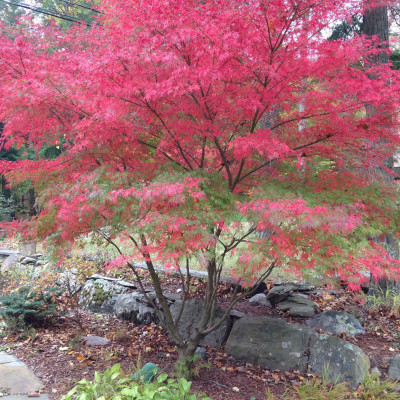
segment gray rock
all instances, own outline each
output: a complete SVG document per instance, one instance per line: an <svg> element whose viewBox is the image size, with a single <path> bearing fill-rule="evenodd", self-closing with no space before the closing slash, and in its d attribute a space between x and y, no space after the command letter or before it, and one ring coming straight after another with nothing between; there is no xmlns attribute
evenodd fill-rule
<svg viewBox="0 0 400 400"><path fill-rule="evenodd" d="M358 347L335 336L314 334L312 337L310 344L309 364L315 374L326 377L333 382L339 382L346 381L354 388L365 379L368 373L370 364L368 356Z"/></svg>
<svg viewBox="0 0 400 400"><path fill-rule="evenodd" d="M275 286L290 286L292 291L301 292L308 292L314 288L315 287L306 283L290 282L285 282L283 283L276 283Z"/></svg>
<svg viewBox="0 0 400 400"><path fill-rule="evenodd" d="M277 307L283 311L288 311L290 316L305 317L311 317L315 314L315 310L318 308L317 304L310 300L298 294L289 294L284 301L278 303Z"/></svg>
<svg viewBox="0 0 400 400"><path fill-rule="evenodd" d="M119 279L101 275L99 274L94 274L87 279L92 280L99 280L99 279L108 281L112 282L116 282L120 280Z"/></svg>
<svg viewBox="0 0 400 400"><path fill-rule="evenodd" d="M396 354L392 359L389 368L388 374L388 378L392 380L400 380L400 354Z"/></svg>
<svg viewBox="0 0 400 400"><path fill-rule="evenodd" d="M271 302L267 300L266 295L262 293L260 293L255 295L249 299L249 303L255 305L261 305L270 307L271 306Z"/></svg>
<svg viewBox="0 0 400 400"><path fill-rule="evenodd" d="M230 313L231 318L235 319L234 320L245 317L248 315L244 313L237 310L231 310Z"/></svg>
<svg viewBox="0 0 400 400"><path fill-rule="evenodd" d="M93 274L92 276L87 279L90 280L101 280L108 281L121 286L132 289L137 289L137 287L134 283L122 280L118 278L114 278L97 274Z"/></svg>
<svg viewBox="0 0 400 400"><path fill-rule="evenodd" d="M88 335L83 339L88 347L99 346L107 346L111 344L111 342L109 339L98 336L90 335Z"/></svg>
<svg viewBox="0 0 400 400"><path fill-rule="evenodd" d="M95 280L91 279L86 281L80 292L80 298L79 302L81 306L93 312L108 313L113 313L115 303L116 299L116 295L122 294L127 292L129 288L114 284L108 280L100 279Z"/></svg>
<svg viewBox="0 0 400 400"><path fill-rule="evenodd" d="M14 269L19 262L21 258L20 254L16 253L18 254L12 254L6 258L5 259L2 264L1 269L1 271L8 271Z"/></svg>
<svg viewBox="0 0 400 400"><path fill-rule="evenodd" d="M344 312L340 311L332 311L326 311L311 319L305 323L310 327L318 330L320 329L326 332L334 334L340 334L345 333L351 336L355 336L358 334L365 334L365 331L358 320L353 316Z"/></svg>
<svg viewBox="0 0 400 400"><path fill-rule="evenodd" d="M269 290L269 291L266 296L266 299L270 301L272 304L276 304L286 299L290 293L294 288L294 285L288 284L285 285L275 286Z"/></svg>
<svg viewBox="0 0 400 400"><path fill-rule="evenodd" d="M283 320L269 317L244 317L235 322L225 347L226 352L230 355L245 362L259 365L271 369L276 369L288 371L294 369L301 371L306 371L308 358L307 352L313 331L306 327L288 323Z"/></svg>
<svg viewBox="0 0 400 400"><path fill-rule="evenodd" d="M36 262L36 259L31 257L26 257L24 258L20 261L22 265L33 264L37 263Z"/></svg>
<svg viewBox="0 0 400 400"><path fill-rule="evenodd" d="M195 352L195 356L198 356L198 359L204 361L207 359L207 353L205 349L201 347L197 347L196 351Z"/></svg>
<svg viewBox="0 0 400 400"><path fill-rule="evenodd" d="M180 294L176 293L165 293L165 297L169 300L169 302L173 303L173 302L181 300L181 298Z"/></svg>
<svg viewBox="0 0 400 400"><path fill-rule="evenodd" d="M306 298L299 294L289 294L286 299L278 304L277 307L284 311L288 311L290 308L295 306L302 305L308 306L317 309L318 305L314 302Z"/></svg>
<svg viewBox="0 0 400 400"><path fill-rule="evenodd" d="M303 305L297 305L299 306L294 306L289 309L289 315L295 317L307 318L311 317L315 315L315 311L314 307L311 307Z"/></svg>
<svg viewBox="0 0 400 400"><path fill-rule="evenodd" d="M37 254L33 254L32 257L37 258L43 257L46 256L42 253L35 253Z"/></svg>
<svg viewBox="0 0 400 400"><path fill-rule="evenodd" d="M269 369L288 370L295 369L301 371L306 371L308 367L312 368L313 373L320 376L325 376L332 381L347 381L352 386L356 386L365 379L369 366L369 359L360 348L337 337L317 334L311 329L305 326L291 324L279 319L267 317L244 317L236 321L226 344L225 350L230 355L245 362L260 365Z"/></svg>
<svg viewBox="0 0 400 400"><path fill-rule="evenodd" d="M137 289L137 285L134 284L134 283L122 280L119 280L117 283L122 286L132 289Z"/></svg>
<svg viewBox="0 0 400 400"><path fill-rule="evenodd" d="M203 313L203 300L194 297L193 299L187 300L180 320L179 327L180 334L186 339L192 334ZM202 345L207 346L219 347L227 340L231 326L231 321L229 317L222 323L220 327L207 335L201 342ZM178 316L182 301L176 301L170 308L172 314L175 319ZM215 315L217 319L224 315L224 311L220 309L217 309Z"/></svg>
<svg viewBox="0 0 400 400"><path fill-rule="evenodd" d="M153 322L158 322L158 320L155 309L149 304L145 298L144 294L137 292L132 292L118 295L113 297L113 312L118 318L132 322L142 324L149 324Z"/></svg>
<svg viewBox="0 0 400 400"><path fill-rule="evenodd" d="M12 255L18 255L22 254L18 251L13 250L9 249L3 249L5 248L1 249L0 250L0 260L4 260L8 257Z"/></svg>

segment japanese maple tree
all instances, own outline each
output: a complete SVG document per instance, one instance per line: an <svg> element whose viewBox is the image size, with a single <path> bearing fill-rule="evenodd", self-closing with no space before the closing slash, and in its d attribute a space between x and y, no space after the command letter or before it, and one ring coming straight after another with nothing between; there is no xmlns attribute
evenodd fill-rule
<svg viewBox="0 0 400 400"><path fill-rule="evenodd" d="M0 119L5 122L5 146L29 145L36 149L37 159L3 163L2 170L12 185L30 179L39 194L40 213L28 226L30 233L47 238L59 247L91 232L115 247L120 255L110 266L129 266L141 283L135 264L139 259L146 263L156 292L158 316L177 345L181 358L190 358L201 340L223 322L216 318L217 290L226 257L236 260L232 274L235 280L250 287L262 282L275 268L347 282L355 290L366 279L365 270L374 277L398 277L398 265L370 237L397 229L396 191L393 183L370 178L399 145L397 113L400 76L387 65L370 63L371 55L378 52L375 39L358 37L345 41L327 41L325 31L334 21L344 20L362 10L362 1L312 0L205 1L189 0L157 0L149 1L105 0L99 8L104 12L90 29L79 25L65 32L54 26L20 29L15 33L4 27L0 43ZM186 341L177 329L179 320L170 313L155 263L181 274L184 300L188 297L189 281L181 272L195 261L208 272L203 314L199 318L197 328ZM40 157L41 147L55 144L62 149L62 155L49 161ZM242 296L234 293L224 318Z"/></svg>

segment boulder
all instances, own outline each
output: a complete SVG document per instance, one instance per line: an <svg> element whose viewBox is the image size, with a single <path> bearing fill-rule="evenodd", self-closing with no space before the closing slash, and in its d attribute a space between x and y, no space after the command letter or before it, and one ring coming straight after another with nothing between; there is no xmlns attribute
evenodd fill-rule
<svg viewBox="0 0 400 400"><path fill-rule="evenodd" d="M204 303L202 299L194 298L193 299L187 300L179 324L179 332L186 340L193 332L202 315L203 311ZM220 327L207 335L201 342L202 345L207 346L219 347L227 340L231 326L231 321L228 317L221 325ZM175 319L178 316L182 301L176 301L170 308L172 314ZM217 309L215 315L217 319L223 316L225 312L221 309Z"/></svg>
<svg viewBox="0 0 400 400"><path fill-rule="evenodd" d="M307 352L313 331L306 327L288 323L281 319L266 317L244 317L235 322L225 347L226 352L230 355L245 362L259 365L271 369L276 369L288 371L294 369L304 372L306 371L308 358Z"/></svg>
<svg viewBox="0 0 400 400"><path fill-rule="evenodd" d="M262 293L260 293L255 295L249 299L249 303L255 305L271 306L271 302L267 300L266 295Z"/></svg>
<svg viewBox="0 0 400 400"><path fill-rule="evenodd" d="M331 311L326 311L311 319L305 322L310 327L318 330L320 329L327 333L336 334L340 334L345 333L351 336L355 336L359 334L365 334L365 331L358 320L353 316L344 312L340 311L336 311L330 310Z"/></svg>
<svg viewBox="0 0 400 400"><path fill-rule="evenodd" d="M115 301L116 301L116 295L125 293L129 290L126 287L114 284L114 283L104 279L95 279L97 280L90 279L85 283L80 292L80 298L79 302L81 306L93 312L108 313L113 313Z"/></svg>
<svg viewBox="0 0 400 400"><path fill-rule="evenodd" d="M235 322L225 348L228 354L245 362L260 365L269 369L275 369L287 371L294 369L304 372L310 366L314 374L327 377L333 382L347 381L352 386L356 386L365 379L369 368L369 359L360 348L335 336L317 334L311 329L305 326L290 324L281 319L266 317L244 317Z"/></svg>
<svg viewBox="0 0 400 400"><path fill-rule="evenodd" d="M22 254L18 251L2 248L4 249L0 249L0 261L3 261L8 257L12 255L18 255Z"/></svg>
<svg viewBox="0 0 400 400"><path fill-rule="evenodd" d="M19 253L9 255L7 258L5 258L1 266L0 270L3 271L8 271L14 269L20 261L21 257Z"/></svg>
<svg viewBox="0 0 400 400"><path fill-rule="evenodd" d="M400 380L400 354L396 354L392 359L390 363L388 374L388 378L392 380Z"/></svg>
<svg viewBox="0 0 400 400"><path fill-rule="evenodd" d="M274 287L270 289L266 296L266 299L270 301L272 304L276 304L286 299L290 293L294 288L294 286L290 284L285 285L275 286Z"/></svg>
<svg viewBox="0 0 400 400"><path fill-rule="evenodd" d="M117 318L140 324L149 324L153 322L158 322L158 320L155 309L148 303L143 293L137 292L128 293L120 294L116 296L112 297L113 307L113 312ZM150 293L149 296L151 297L155 296L155 293Z"/></svg>
<svg viewBox="0 0 400 400"><path fill-rule="evenodd" d="M109 339L98 336L93 335L89 335L82 339L85 341L86 346L90 347L99 346L104 347L102 346L107 346L111 344L111 342Z"/></svg>
<svg viewBox="0 0 400 400"><path fill-rule="evenodd" d="M318 308L317 304L310 300L299 294L289 294L284 301L278 303L277 307L283 311L288 311L290 316L305 317L311 317L315 314L315 310Z"/></svg>
<svg viewBox="0 0 400 400"><path fill-rule="evenodd" d="M291 283L285 283L277 285L270 289L267 295L267 300L274 304L278 304L284 300L289 296L291 292L306 292L311 290L312 288L309 284L299 283L289 282Z"/></svg>
<svg viewBox="0 0 400 400"><path fill-rule="evenodd" d="M30 257L25 257L21 260L21 264L23 265L32 264L36 264L37 259Z"/></svg>
<svg viewBox="0 0 400 400"><path fill-rule="evenodd" d="M315 309L312 307L304 305L298 305L291 307L289 310L289 315L294 317L307 318L311 317L315 315Z"/></svg>
<svg viewBox="0 0 400 400"><path fill-rule="evenodd" d="M368 356L358 347L335 336L320 334L314 334L311 339L309 353L309 364L314 374L325 377L335 383L345 381L349 383L352 387L357 387L359 383L365 380L368 373L370 364Z"/></svg>

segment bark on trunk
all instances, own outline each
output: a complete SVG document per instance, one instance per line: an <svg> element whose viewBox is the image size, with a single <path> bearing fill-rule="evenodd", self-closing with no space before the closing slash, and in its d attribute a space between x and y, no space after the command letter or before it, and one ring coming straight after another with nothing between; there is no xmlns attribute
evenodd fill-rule
<svg viewBox="0 0 400 400"><path fill-rule="evenodd" d="M389 63L389 55L385 50L388 48L389 34L388 10L387 6L382 6L373 8L367 9L364 16L364 33L368 36L374 36L379 38L380 47L384 50L370 57L373 63ZM378 239L373 240L384 246L391 258L399 259L399 242L391 232L387 232L384 240ZM389 181L394 178L381 168L376 166L375 170L378 170L378 175L382 177L383 180ZM390 282L386 279L383 279L377 283L382 290L386 290L389 286L393 286L395 282ZM384 162L384 163L387 168L393 168L393 156ZM367 113L371 115L377 110L367 109Z"/></svg>

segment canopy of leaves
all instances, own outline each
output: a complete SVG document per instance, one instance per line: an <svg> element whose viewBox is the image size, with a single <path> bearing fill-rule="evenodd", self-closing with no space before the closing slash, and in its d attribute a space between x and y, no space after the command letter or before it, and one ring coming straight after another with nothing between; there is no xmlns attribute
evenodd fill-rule
<svg viewBox="0 0 400 400"><path fill-rule="evenodd" d="M225 0L210 2L167 0L144 2L106 0L100 6L104 12L90 30L80 26L66 31L53 26L20 31L19 36L3 35L0 42L0 119L7 121L4 132L9 146L28 143L36 149L35 159L3 164L3 170L14 184L31 178L40 194L42 211L33 228L38 235L51 236L58 245L95 230L107 240L124 237L132 249L115 261L115 265L140 257L162 260L167 267L175 267L186 257L196 257L203 266L216 255L220 262L228 253L238 251L237 274L251 279L257 272L272 264L299 272L320 271L326 275L352 281L355 288L365 267L377 277L398 272L382 249L367 238L397 227L396 189L389 183L371 183L371 176L400 143L395 111L398 104L399 76L391 67L369 63L370 55L377 52L374 41L358 35L346 41L327 41L321 32L334 20L343 20L362 11L362 2L354 1L346 8L334 0L303 0L299 1L267 0L248 2ZM54 159L43 159L38 152L45 146L62 146L63 153ZM375 113L365 113L366 108L374 108Z"/></svg>

